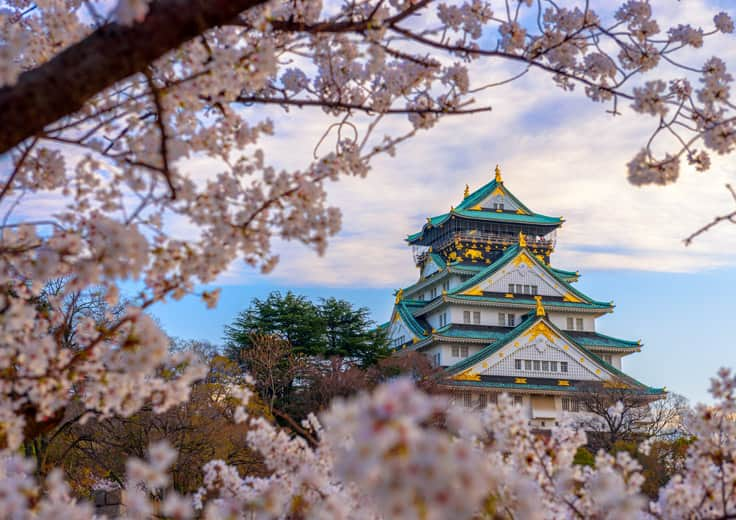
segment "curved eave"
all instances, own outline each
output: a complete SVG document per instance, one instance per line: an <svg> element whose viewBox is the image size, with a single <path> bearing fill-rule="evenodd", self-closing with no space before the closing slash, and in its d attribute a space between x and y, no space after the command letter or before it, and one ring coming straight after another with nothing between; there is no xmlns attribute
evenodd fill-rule
<svg viewBox="0 0 736 520"><path fill-rule="evenodd" d="M510 308L520 308L529 309L536 308L536 301L527 299L517 298L506 298L455 294L447 296L446 302L464 303L464 301L471 301L482 304L486 302L489 304L502 304ZM546 301L542 298L542 303L546 310L563 310L578 309L587 311L608 312L613 312L614 305L600 302L591 303L581 302Z"/></svg>
<svg viewBox="0 0 736 520"><path fill-rule="evenodd" d="M568 283L578 282L580 276L579 272L575 271L568 271L552 267L550 267L550 270L563 279Z"/></svg>
<svg viewBox="0 0 736 520"><path fill-rule="evenodd" d="M401 301L396 305L395 310L401 320L410 331L420 340L426 338L427 332L417 321L412 313L403 301Z"/></svg>
<svg viewBox="0 0 736 520"><path fill-rule="evenodd" d="M586 347L595 348L628 349L638 351L641 349L642 345L641 341L633 341L620 339L597 332L585 333L575 332L571 332L572 337L579 343Z"/></svg>
<svg viewBox="0 0 736 520"><path fill-rule="evenodd" d="M538 214L521 214L513 212L498 212L479 210L455 209L450 212L430 218L428 222L424 224L421 231L407 236L406 241L410 244L420 241L429 229L442 225L452 217L455 216L470 220L478 220L486 222L513 223L532 225L547 226L553 228L558 227L565 221L560 217L554 217Z"/></svg>
<svg viewBox="0 0 736 520"><path fill-rule="evenodd" d="M634 353L641 352L641 348L619 347L604 346L594 345L586 345L585 348L593 352L599 352L609 354L617 354L626 355Z"/></svg>
<svg viewBox="0 0 736 520"><path fill-rule="evenodd" d="M526 393L547 393L565 394L574 393L580 391L573 387L566 387L549 385L508 383L459 380L446 379L441 382L441 385L449 387L472 387L479 388L498 389L515 391L517 390ZM657 388L644 386L638 389L643 394L654 396L663 396L667 392L662 388Z"/></svg>

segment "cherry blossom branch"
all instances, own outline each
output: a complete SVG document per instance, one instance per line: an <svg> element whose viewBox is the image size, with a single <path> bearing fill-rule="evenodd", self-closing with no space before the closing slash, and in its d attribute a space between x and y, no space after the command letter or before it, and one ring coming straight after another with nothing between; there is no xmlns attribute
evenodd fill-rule
<svg viewBox="0 0 736 520"><path fill-rule="evenodd" d="M721 223L727 221L733 224L736 224L736 210L732 211L732 212L722 215L714 217L712 221L700 228L684 239L684 244L687 246L691 245L694 239ZM731 184L726 184L726 187L736 203L736 191Z"/></svg>
<svg viewBox="0 0 736 520"><path fill-rule="evenodd" d="M164 108L163 109L162 95L160 89L156 87L151 71L146 68L145 73L157 113L155 119L160 135L160 153L163 165L162 173L169 187L171 199L176 200L176 189L173 183L171 172L169 166L168 137L166 128Z"/></svg>
<svg viewBox="0 0 736 520"><path fill-rule="evenodd" d="M426 114L449 115L466 115L492 111L492 107L488 106L468 109L460 108L400 108L376 109L370 106L354 103L317 99L272 98L257 96L239 96L236 101L246 104L270 104L296 106L302 108L306 106L360 111L370 115L375 114ZM472 103L471 99L468 103Z"/></svg>
<svg viewBox="0 0 736 520"><path fill-rule="evenodd" d="M31 151L34 147L37 142L37 138L35 138L24 149L15 164L13 170L6 181L3 187L0 191L0 202L9 191L17 175L22 168L27 158Z"/></svg>
<svg viewBox="0 0 736 520"><path fill-rule="evenodd" d="M151 4L149 13L141 23L125 26L115 23L106 24L78 43L62 51L47 62L20 75L16 85L0 88L0 126L4 129L0 134L0 153L6 152L27 138L39 133L48 125L80 110L89 99L118 82L144 70L150 63L208 29L229 22L242 12L264 3L265 0L157 0Z"/></svg>

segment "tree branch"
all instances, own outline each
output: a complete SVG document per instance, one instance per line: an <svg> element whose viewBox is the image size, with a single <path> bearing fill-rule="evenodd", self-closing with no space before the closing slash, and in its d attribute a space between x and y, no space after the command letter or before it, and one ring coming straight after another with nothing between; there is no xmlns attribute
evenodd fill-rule
<svg viewBox="0 0 736 520"><path fill-rule="evenodd" d="M712 221L700 228L684 239L685 246L691 245L694 239L722 222L728 221L736 225L736 210L732 211L732 212L722 215L714 217ZM736 201L736 192L730 184L726 184L726 188L728 189L735 201Z"/></svg>
<svg viewBox="0 0 736 520"><path fill-rule="evenodd" d="M150 11L144 21L128 27L114 23L106 24L78 43L69 47L47 62L22 74L15 85L0 89L0 153L6 152L24 140L40 132L48 125L81 109L87 101L105 89L130 76L143 71L147 65L205 31L230 21L240 13L265 2L265 0L159 0L152 3Z"/></svg>

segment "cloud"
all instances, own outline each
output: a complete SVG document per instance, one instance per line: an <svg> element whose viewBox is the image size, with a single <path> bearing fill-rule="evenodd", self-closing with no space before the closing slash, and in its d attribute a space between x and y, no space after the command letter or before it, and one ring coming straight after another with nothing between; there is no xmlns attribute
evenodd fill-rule
<svg viewBox="0 0 736 520"><path fill-rule="evenodd" d="M701 175L685 169L680 180L673 186L637 188L627 183L625 165L646 141L656 121L634 114L623 105L624 116L615 118L606 112L609 106L592 104L579 90L571 93L559 90L545 73L531 72L516 82L476 93L476 104L493 106L492 112L464 117L447 117L433 129L400 146L396 158L378 157L367 179L345 178L328 185L329 203L343 210L343 230L332 239L325 255L320 257L301 244L280 242L274 245L282 260L270 277L277 284L377 287L397 287L409 283L417 274L404 236L420 229L427 216L441 214L460 201L465 183L476 189L491 178L494 166L500 162L507 186L533 210L550 215L563 215L567 221L560 231L552 264L573 269L625 269L688 272L733 265L733 260L721 253L736 247L736 235L727 225L713 230L685 249L681 239L717 214L730 210L733 202L722 186L734 177L734 167L727 158L716 157L711 171ZM270 117L275 121L276 135L262 140L267 159L279 168L304 168L312 159L314 148L333 119L318 109L293 109L286 113L278 107L248 108L255 119ZM718 2L699 0L686 3L654 2L662 28L688 20L709 27ZM519 65L479 61L472 66L473 76L482 83L498 82L520 72ZM730 37L718 37L714 45L687 53L688 62L701 63L714 53L733 63L736 52ZM245 284L264 280L259 272L237 262L218 281L224 284ZM212 160L196 156L184 166L198 179L212 178L222 168ZM405 117L386 118L376 132L397 135L410 128ZM185 218L173 218L168 228L177 236L188 236L192 233ZM58 202L50 198L35 208L34 216L46 211ZM601 3L609 11L621 2L612 0ZM334 142L328 137L320 151Z"/></svg>
<svg viewBox="0 0 736 520"><path fill-rule="evenodd" d="M736 247L736 236L728 226L714 229L687 249L681 240L716 214L730 210L733 203L723 185L734 177L734 168L728 158L716 157L710 172L701 175L685 167L678 182L668 187L634 187L626 181L626 164L644 144L657 121L621 106L624 116L614 118L605 111L610 107L591 103L579 92L567 93L557 89L547 75L532 72L519 81L478 94L477 104L491 104L493 112L468 117L446 118L437 127L400 147L396 158L379 157L367 179L344 179L328 187L330 203L343 209L343 230L331 243L325 256L319 257L297 244L279 244L282 262L271 275L275 283L306 285L396 287L407 284L417 276L404 236L420 229L427 216L441 214L460 201L465 182L473 189L490 180L495 163L500 163L507 186L532 209L544 214L565 216L566 222L559 234L553 264L572 269L624 269L672 272L691 272L733 265L733 260L722 252ZM278 127L297 124L298 138L277 136L273 147L306 154L326 125L308 113L303 121L277 122ZM513 67L477 66L474 75L490 82L515 74ZM384 128L397 133L404 123L403 119L391 119ZM228 277L229 284L249 279L247 272L239 271L242 277ZM726 48L710 48L708 53L731 54ZM697 14L707 23L712 14ZM700 63L711 54L699 53Z"/></svg>

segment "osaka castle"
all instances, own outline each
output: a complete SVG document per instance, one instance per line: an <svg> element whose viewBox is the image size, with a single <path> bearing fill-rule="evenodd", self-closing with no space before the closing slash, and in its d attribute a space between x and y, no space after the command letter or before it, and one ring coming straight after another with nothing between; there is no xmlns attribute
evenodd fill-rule
<svg viewBox="0 0 736 520"><path fill-rule="evenodd" d="M514 196L503 181L500 169L496 167L494 179L472 193L466 185L463 199L447 213L427 218L421 230L407 237L420 276L416 282L397 291L390 321L385 325L393 348L400 352L416 351L428 356L434 365L443 369L442 383L458 403L467 407L484 407L503 391L510 394L534 427L550 427L563 412L580 412L582 391L593 382L624 385L653 399L663 396L664 390L648 387L622 371L623 358L642 349L642 342L616 338L598 332L596 322L598 318L613 311L614 303L595 300L574 287L580 273L553 267L551 257L556 245L556 233L564 219L535 213Z"/></svg>

